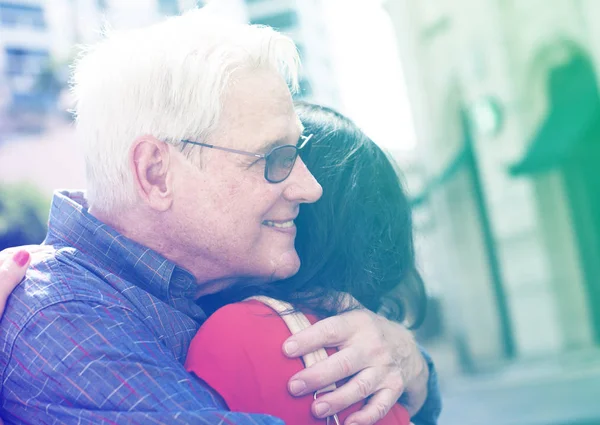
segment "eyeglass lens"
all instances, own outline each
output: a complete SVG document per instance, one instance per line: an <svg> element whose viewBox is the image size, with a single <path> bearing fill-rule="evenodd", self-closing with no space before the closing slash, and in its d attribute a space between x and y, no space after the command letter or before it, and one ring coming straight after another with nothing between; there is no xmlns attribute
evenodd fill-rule
<svg viewBox="0 0 600 425"><path fill-rule="evenodd" d="M275 148L266 158L266 165L265 176L267 180L274 183L278 183L286 179L290 174L294 166L298 154L298 150L295 146L287 145Z"/></svg>

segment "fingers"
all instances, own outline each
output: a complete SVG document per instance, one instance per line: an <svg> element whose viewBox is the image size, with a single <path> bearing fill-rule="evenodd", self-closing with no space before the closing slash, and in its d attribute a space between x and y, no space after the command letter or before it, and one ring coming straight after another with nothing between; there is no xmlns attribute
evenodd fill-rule
<svg viewBox="0 0 600 425"><path fill-rule="evenodd" d="M336 347L341 345L347 341L353 330L346 321L343 315L330 317L320 321L296 334L287 339L283 347L284 353L290 357L298 357L315 351L318 349L326 347Z"/></svg>
<svg viewBox="0 0 600 425"><path fill-rule="evenodd" d="M12 257L1 260L0 269L0 316L4 311L7 299L13 290L23 278L28 267L31 261L31 255L25 250L21 249L12 255Z"/></svg>
<svg viewBox="0 0 600 425"><path fill-rule="evenodd" d="M284 352L290 357L297 357L324 347L337 347L340 351L306 369L299 372L290 379L289 390L293 395L304 395L326 387L330 384L354 375L352 379L332 392L321 396L313 404L313 413L318 417L328 417L373 394L369 401L360 412L356 412L346 424L370 425L382 418L396 402L402 393L406 382L411 382L412 392L422 392L420 387L427 387L420 382L416 390L414 377L420 354L411 334L402 326L379 317L367 311L359 309L323 320L289 338L284 345Z"/></svg>
<svg viewBox="0 0 600 425"><path fill-rule="evenodd" d="M364 357L355 345L337 352L325 359L297 373L290 379L289 386L289 390L293 395L298 396L304 395L326 387L343 379L355 374L365 367Z"/></svg>
<svg viewBox="0 0 600 425"><path fill-rule="evenodd" d="M26 246L13 247L5 249L0 252L0 265L2 265L4 261L14 256L18 252L24 250L28 252L32 255L39 254L37 253L49 252L53 250L52 246L46 245L24 245Z"/></svg>
<svg viewBox="0 0 600 425"><path fill-rule="evenodd" d="M372 425L383 418L387 414L397 401L397 395L395 391L388 389L383 389L378 391L370 398L362 409L350 415L344 422L345 425Z"/></svg>
<svg viewBox="0 0 600 425"><path fill-rule="evenodd" d="M365 399L372 395L376 390L381 379L377 375L377 370L374 368L368 368L363 370L346 383L340 386L334 391L320 395L312 405L313 414L318 417L326 417L338 413L352 405Z"/></svg>

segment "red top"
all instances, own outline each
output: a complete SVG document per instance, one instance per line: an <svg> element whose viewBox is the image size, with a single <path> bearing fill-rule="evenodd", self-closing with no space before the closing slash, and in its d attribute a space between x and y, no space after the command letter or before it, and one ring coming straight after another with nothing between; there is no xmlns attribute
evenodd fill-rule
<svg viewBox="0 0 600 425"><path fill-rule="evenodd" d="M220 394L232 411L269 414L283 419L287 425L321 425L325 423L324 419L317 419L311 414L312 394L300 397L292 397L287 389L288 380L305 367L301 359L289 359L283 354L282 347L285 340L291 335L286 323L271 308L260 302L255 300L228 305L218 310L205 322L191 342L185 366L187 370L194 373ZM410 421L408 413L403 406L396 404L384 419L378 422L379 425L408 425ZM365 404L361 401L338 414L341 424L351 413L360 409ZM318 320L313 316L307 315L312 324ZM335 349L327 349L329 355L334 353Z"/></svg>

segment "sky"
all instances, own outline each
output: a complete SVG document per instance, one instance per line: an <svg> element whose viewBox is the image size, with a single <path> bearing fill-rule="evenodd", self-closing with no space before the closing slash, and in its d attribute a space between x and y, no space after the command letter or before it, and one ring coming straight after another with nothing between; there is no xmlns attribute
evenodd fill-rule
<svg viewBox="0 0 600 425"><path fill-rule="evenodd" d="M351 117L376 143L386 148L406 151L415 149L416 137L400 59L396 43L396 37L387 12L383 9L381 0L322 0L329 25L334 67L339 84L344 113Z"/></svg>

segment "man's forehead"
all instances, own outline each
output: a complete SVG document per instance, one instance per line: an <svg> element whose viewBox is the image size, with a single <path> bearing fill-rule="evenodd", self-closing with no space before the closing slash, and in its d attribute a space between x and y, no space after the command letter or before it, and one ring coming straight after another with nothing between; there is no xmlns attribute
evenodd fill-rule
<svg viewBox="0 0 600 425"><path fill-rule="evenodd" d="M265 148L272 144L295 144L304 129L294 108L292 99L287 85L280 76L271 72L257 71L239 73L235 79L235 84L231 85L225 98L219 125L221 135L227 137L227 142L233 146L245 149L260 149Z"/></svg>
<svg viewBox="0 0 600 425"><path fill-rule="evenodd" d="M267 101L274 102L286 102L289 98L291 101L291 93L285 79L278 73L272 70L263 68L255 68L251 69L241 69L233 73L226 92L227 97L231 97L239 99L244 99L248 102L256 101L261 102Z"/></svg>
<svg viewBox="0 0 600 425"><path fill-rule="evenodd" d="M299 139L304 132L304 128L302 124L298 118L295 123L296 125L291 128L287 133L279 136L270 136L267 134L262 135L262 140L257 140L256 142L260 143L258 148L260 152L264 152L265 153L278 146L290 144L295 145L297 144Z"/></svg>
<svg viewBox="0 0 600 425"><path fill-rule="evenodd" d="M241 124L246 124L260 122L268 122L274 119L281 119L298 121L290 94L286 87L279 90L268 90L262 91L256 87L254 91L232 89L225 97L222 107L221 117L229 121Z"/></svg>

